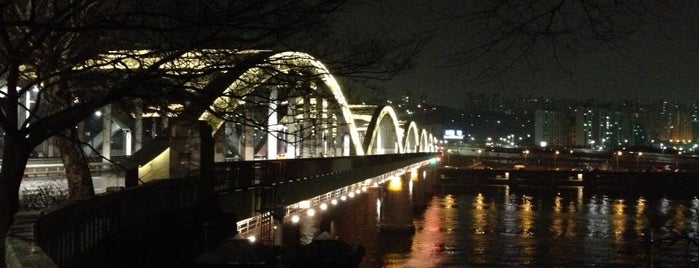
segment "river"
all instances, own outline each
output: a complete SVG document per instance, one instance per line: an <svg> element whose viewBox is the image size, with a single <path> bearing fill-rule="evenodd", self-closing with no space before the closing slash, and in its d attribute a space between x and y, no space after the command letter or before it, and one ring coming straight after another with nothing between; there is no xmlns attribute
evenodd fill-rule
<svg viewBox="0 0 699 268"><path fill-rule="evenodd" d="M368 233L377 236L375 245L370 245L361 267L471 267L494 266L498 267L549 266L619 266L648 267L652 265L663 267L682 267L699 265L699 247L694 243L699 242L699 199L695 196L685 196L666 194L643 195L627 191L587 191L581 187L550 189L528 188L514 188L506 186L486 186L477 188L461 189L459 193L445 193L433 196L424 210L415 211L414 224L417 231L413 234Z"/></svg>

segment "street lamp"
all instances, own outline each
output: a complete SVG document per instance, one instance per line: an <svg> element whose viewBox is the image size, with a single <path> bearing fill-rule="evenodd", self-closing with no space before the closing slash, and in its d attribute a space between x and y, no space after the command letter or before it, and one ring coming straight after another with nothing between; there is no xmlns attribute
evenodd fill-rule
<svg viewBox="0 0 699 268"><path fill-rule="evenodd" d="M621 168L619 166L619 157L623 155L623 152L621 151L617 151L616 158L616 167L617 169Z"/></svg>
<svg viewBox="0 0 699 268"><path fill-rule="evenodd" d="M554 154L554 169L557 169L557 157L560 153L557 149Z"/></svg>
<svg viewBox="0 0 699 268"><path fill-rule="evenodd" d="M480 162L480 156L482 152L481 148L480 150L479 148L477 151L478 155L477 153L477 162Z"/></svg>
<svg viewBox="0 0 699 268"><path fill-rule="evenodd" d="M640 169L640 159L643 154L643 152L638 152L637 159L637 169L641 170Z"/></svg>

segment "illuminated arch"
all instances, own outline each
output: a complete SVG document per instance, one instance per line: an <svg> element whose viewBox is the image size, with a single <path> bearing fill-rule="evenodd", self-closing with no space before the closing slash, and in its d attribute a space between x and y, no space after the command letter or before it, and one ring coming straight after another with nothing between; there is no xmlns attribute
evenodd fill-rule
<svg viewBox="0 0 699 268"><path fill-rule="evenodd" d="M388 106L383 106L376 110L368 127L364 139L364 150L367 155L374 154L383 154L384 144L389 144L393 143L393 147L388 150L395 150L395 152L388 151L391 153L403 153L401 134L396 114L392 107ZM380 149L378 152L374 149Z"/></svg>
<svg viewBox="0 0 699 268"><path fill-rule="evenodd" d="M213 101L211 108L215 110L229 110L245 103L240 100L234 100L225 96L232 91L238 94L244 94L248 93L267 80L278 74L287 74L296 69L306 72L315 77L316 81L320 81L330 92L339 106L340 112L342 119L349 129L350 140L356 155L363 155L364 151L359 136L346 100L336 79L332 76L327 68L319 61L307 54L299 52L280 52L272 55L262 60L244 72L224 90L223 94ZM206 111L200 117L201 120L206 120L217 130L225 121ZM269 68L275 70L275 72L269 72Z"/></svg>
<svg viewBox="0 0 699 268"><path fill-rule="evenodd" d="M428 132L424 129L422 129L420 133L419 144L419 152L429 152L430 150L430 145L431 141L430 141Z"/></svg>
<svg viewBox="0 0 699 268"><path fill-rule="evenodd" d="M408 153L412 153L419 152L420 136L417 125L414 121L411 121L408 126L404 134L404 138L403 145L404 145L403 152Z"/></svg>

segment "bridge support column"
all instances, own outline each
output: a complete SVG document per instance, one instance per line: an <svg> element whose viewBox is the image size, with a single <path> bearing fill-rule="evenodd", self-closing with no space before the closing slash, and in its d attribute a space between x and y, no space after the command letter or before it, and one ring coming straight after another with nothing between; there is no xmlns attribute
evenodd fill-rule
<svg viewBox="0 0 699 268"><path fill-rule="evenodd" d="M412 191L412 204L414 208L426 208L428 202L427 197L426 189L427 185L427 182L425 177L426 173L424 169L417 169L412 172L411 171Z"/></svg>
<svg viewBox="0 0 699 268"><path fill-rule="evenodd" d="M214 161L217 162L221 162L225 161L226 151L226 126L225 124L220 127L213 133L214 153Z"/></svg>
<svg viewBox="0 0 699 268"><path fill-rule="evenodd" d="M267 159L277 159L278 151L278 126L278 95L276 87L271 89L270 96L270 102L268 111L267 132Z"/></svg>
<svg viewBox="0 0 699 268"><path fill-rule="evenodd" d="M241 153L243 160L254 160L254 145L255 147L254 140L254 128L250 126L243 126L243 139L242 146L243 148Z"/></svg>
<svg viewBox="0 0 699 268"><path fill-rule="evenodd" d="M368 249L372 249L376 248L377 243L377 236L365 234L376 234L379 216L379 207L382 189L379 185L373 187L368 187L366 192L344 202L339 204L333 208L335 212L330 228L332 234L339 237L343 241L353 244L361 245Z"/></svg>
<svg viewBox="0 0 699 268"><path fill-rule="evenodd" d="M103 107L102 118L102 133L103 137L102 142L102 150L103 162L107 162L111 157L110 155L111 151L112 120L111 109L111 105L107 105Z"/></svg>
<svg viewBox="0 0 699 268"><path fill-rule="evenodd" d="M415 171L416 174L412 175L413 179L413 193L412 200L414 208L426 208L435 186L436 178L436 174L432 168L421 168Z"/></svg>
<svg viewBox="0 0 699 268"><path fill-rule="evenodd" d="M134 152L138 151L141 149L143 141L143 110L139 108L136 108L135 111L134 118L135 116L134 127Z"/></svg>
<svg viewBox="0 0 699 268"><path fill-rule="evenodd" d="M282 232L275 239L275 243L287 249L295 249L300 245L306 245L312 242L317 235L324 231L329 231L328 224L325 224L330 216L315 209L315 214L311 216L307 214L307 211L302 211L297 214L286 217L282 228ZM297 217L298 221L296 222L292 221L292 217Z"/></svg>
<svg viewBox="0 0 699 268"><path fill-rule="evenodd" d="M213 167L209 164L213 163L213 141L211 135L211 127L205 122L201 121L193 123L179 121L172 125L170 143L170 174L174 177L178 176L183 177L183 176L202 175L198 173L193 172L209 172ZM201 178L205 180L210 178Z"/></svg>
<svg viewBox="0 0 699 268"><path fill-rule="evenodd" d="M407 172L399 177L394 177L386 184L386 188L383 194L381 209L381 214L379 227L381 231L393 231L413 233L415 230L413 223L412 206L410 192L410 184L411 172Z"/></svg>

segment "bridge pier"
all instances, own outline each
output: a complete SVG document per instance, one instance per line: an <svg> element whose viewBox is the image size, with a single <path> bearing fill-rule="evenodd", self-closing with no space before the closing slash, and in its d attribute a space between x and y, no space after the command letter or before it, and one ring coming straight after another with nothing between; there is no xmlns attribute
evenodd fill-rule
<svg viewBox="0 0 699 268"><path fill-rule="evenodd" d="M415 171L411 178L412 182L412 205L414 209L421 209L426 207L433 192L437 179L436 177L437 175L433 169L429 168L422 168L415 170Z"/></svg>
<svg viewBox="0 0 699 268"><path fill-rule="evenodd" d="M355 244L368 245L373 245L372 241L363 241L366 239L370 239L370 237L365 237L360 234L373 233L377 232L378 216L378 211L377 204L380 199L382 190L380 186L373 186L367 188L366 192L345 202L350 204L339 204L335 209L334 217L330 224L331 234L338 236L344 241Z"/></svg>
<svg viewBox="0 0 699 268"><path fill-rule="evenodd" d="M398 177L393 177L385 184L382 199L380 211L380 217L379 230L383 232L388 231L406 232L411 233L415 231L415 228L413 224L413 218L411 196L411 179L413 172L409 171Z"/></svg>

